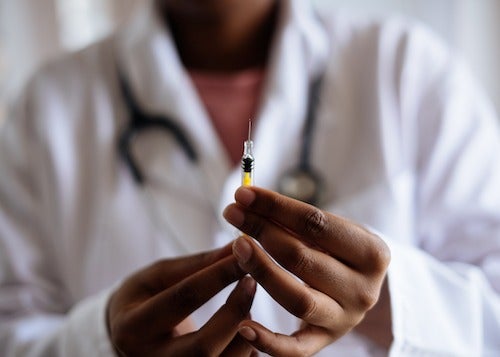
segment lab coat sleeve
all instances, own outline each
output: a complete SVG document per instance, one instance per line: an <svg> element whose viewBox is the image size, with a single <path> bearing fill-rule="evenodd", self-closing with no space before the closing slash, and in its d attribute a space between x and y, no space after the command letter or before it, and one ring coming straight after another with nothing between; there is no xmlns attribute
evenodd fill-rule
<svg viewBox="0 0 500 357"><path fill-rule="evenodd" d="M58 277L56 260L52 255L51 242L48 236L47 198L44 173L50 162L46 160L42 141L37 133L39 124L30 117L30 90L28 89L23 99L16 105L11 118L2 128L0 139L0 355L7 357L14 356L107 356L113 355L105 324L105 311L110 291L105 291L72 306L69 295Z"/></svg>
<svg viewBox="0 0 500 357"><path fill-rule="evenodd" d="M404 68L407 83L402 83L400 93L405 97L405 84L408 92L413 85L411 96L420 102L412 107L418 109L409 136L402 141L414 142L416 218L416 246L387 238L393 255L388 277L392 309L394 342L390 355L500 356L500 138L497 117L492 105L464 66L450 57L431 37L424 34L419 42L422 52L417 49L408 54L408 62L420 61L422 72L412 77L410 68ZM416 81L420 82L422 91L415 91ZM434 53L426 57L430 47Z"/></svg>

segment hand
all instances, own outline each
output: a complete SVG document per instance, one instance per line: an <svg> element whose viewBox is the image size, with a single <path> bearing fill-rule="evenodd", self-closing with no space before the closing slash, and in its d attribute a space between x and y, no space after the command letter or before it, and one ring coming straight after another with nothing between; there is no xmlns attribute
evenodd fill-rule
<svg viewBox="0 0 500 357"><path fill-rule="evenodd" d="M391 305L390 296L387 279L387 277L384 281L378 300L374 307L369 311L367 313L361 322L355 328L356 332L362 334L376 344L388 351L393 343Z"/></svg>
<svg viewBox="0 0 500 357"><path fill-rule="evenodd" d="M297 356L312 355L348 332L362 320L365 314L377 301L390 259L389 249L382 240L358 225L309 205L266 190L254 187L238 189L235 195L236 203L227 207L224 213L226 219L243 232L260 242L266 253L248 236L241 237L233 244L233 252L242 268L250 274L280 304L292 314L303 320L301 328L290 336L274 333L256 322L249 320L241 322L239 332L256 348L271 355L284 356ZM266 252L281 265L277 265ZM298 281L297 277L305 283Z"/></svg>
<svg viewBox="0 0 500 357"><path fill-rule="evenodd" d="M127 279L111 297L108 307L107 319L110 338L119 356L174 356L201 355L205 356L236 355L248 356L255 352L254 348L238 335L237 331L239 322L249 318L249 313L256 287L255 281L248 277L241 280L229 296L225 305L221 307L203 327L196 331L188 316L221 290L233 282L242 278L245 274L239 267L236 260L231 253L231 246L219 250L188 257L160 261L140 271Z"/></svg>

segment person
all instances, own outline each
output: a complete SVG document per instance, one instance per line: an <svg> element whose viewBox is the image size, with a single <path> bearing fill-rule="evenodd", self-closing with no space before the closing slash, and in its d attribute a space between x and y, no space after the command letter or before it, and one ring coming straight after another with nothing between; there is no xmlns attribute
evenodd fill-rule
<svg viewBox="0 0 500 357"><path fill-rule="evenodd" d="M500 354L500 159L500 139L494 109L465 68L423 26L398 18L378 21L342 13L316 13L308 1L295 0L148 1L130 23L108 39L44 67L29 83L2 132L0 143L0 345L3 356L68 356L253 355L260 352L278 356L327 355L436 355L484 356ZM275 192L281 177L298 163L312 82L322 77L316 108L310 164L324 179L318 208ZM131 106L123 92L125 83L142 111L181 129L177 131L145 130L129 136L130 154L145 177L141 184L120 151L123 134L131 124ZM240 187L240 157L249 117L253 118L256 187ZM198 156L192 159L178 133L182 132Z"/></svg>

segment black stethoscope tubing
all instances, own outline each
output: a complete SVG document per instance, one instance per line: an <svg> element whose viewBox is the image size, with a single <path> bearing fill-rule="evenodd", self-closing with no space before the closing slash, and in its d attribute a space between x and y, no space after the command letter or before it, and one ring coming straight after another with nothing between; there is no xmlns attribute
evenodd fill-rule
<svg viewBox="0 0 500 357"><path fill-rule="evenodd" d="M131 144L134 138L143 131L155 129L160 129L172 134L191 162L198 163L198 155L194 147L190 142L180 127L172 119L159 115L154 115L147 113L139 106L137 101L132 93L131 88L120 70L118 76L121 92L130 117L130 123L123 131L119 139L119 150L121 155L131 172L135 180L139 185L143 185L145 180L144 176L134 159L131 150Z"/></svg>
<svg viewBox="0 0 500 357"><path fill-rule="evenodd" d="M323 85L324 75L323 73L311 82L309 90L306 117L302 134L302 140L299 155L299 161L296 167L284 173L278 180L278 191L290 197L315 205L319 205L324 189L324 181L320 173L312 167L311 153L314 141L314 130L316 126L317 113L320 103L319 104L320 95ZM290 189L286 184L287 180L295 181ZM308 186L303 190L299 189L300 183L306 183L302 186Z"/></svg>
<svg viewBox="0 0 500 357"><path fill-rule="evenodd" d="M123 73L118 69L118 78L121 92L129 117L129 124L123 131L119 137L119 154L125 162L137 184L141 186L145 184L145 178L134 158L131 149L134 138L143 131L159 129L171 134L193 164L197 164L199 158L195 149L180 126L171 119L162 115L156 115L148 113L142 109L132 92L131 88ZM323 181L320 174L311 167L311 152L320 94L324 75L321 75L310 83L306 116L302 134L302 140L298 163L296 167L284 173L278 182L278 192L314 205L318 205L323 189ZM307 193L301 192L301 186L308 186Z"/></svg>

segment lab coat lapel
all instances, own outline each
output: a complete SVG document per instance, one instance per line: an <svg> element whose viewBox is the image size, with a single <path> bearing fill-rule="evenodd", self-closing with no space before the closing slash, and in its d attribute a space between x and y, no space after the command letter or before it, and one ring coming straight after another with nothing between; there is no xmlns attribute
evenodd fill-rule
<svg viewBox="0 0 500 357"><path fill-rule="evenodd" d="M118 42L119 63L131 85L134 95L142 108L148 112L166 116L178 124L186 134L199 156L199 164L193 165L178 162L186 159L181 148L173 139L169 140L168 152L171 159L168 165L158 165L152 157L159 155L158 150L151 150L153 143L139 143L144 152L140 155L141 169L149 173L163 171L160 187L149 187L157 208L165 213L161 215L171 229L175 231L172 238L182 240L182 245L189 251L198 251L212 246L211 235L206 231L200 236L200 226L204 226L209 217L213 222L214 209L200 209L205 206L216 207L226 178L230 171L229 159L179 58L170 34L157 16L152 1L148 1ZM176 165L171 164L176 160ZM146 148L149 144L150 150Z"/></svg>

